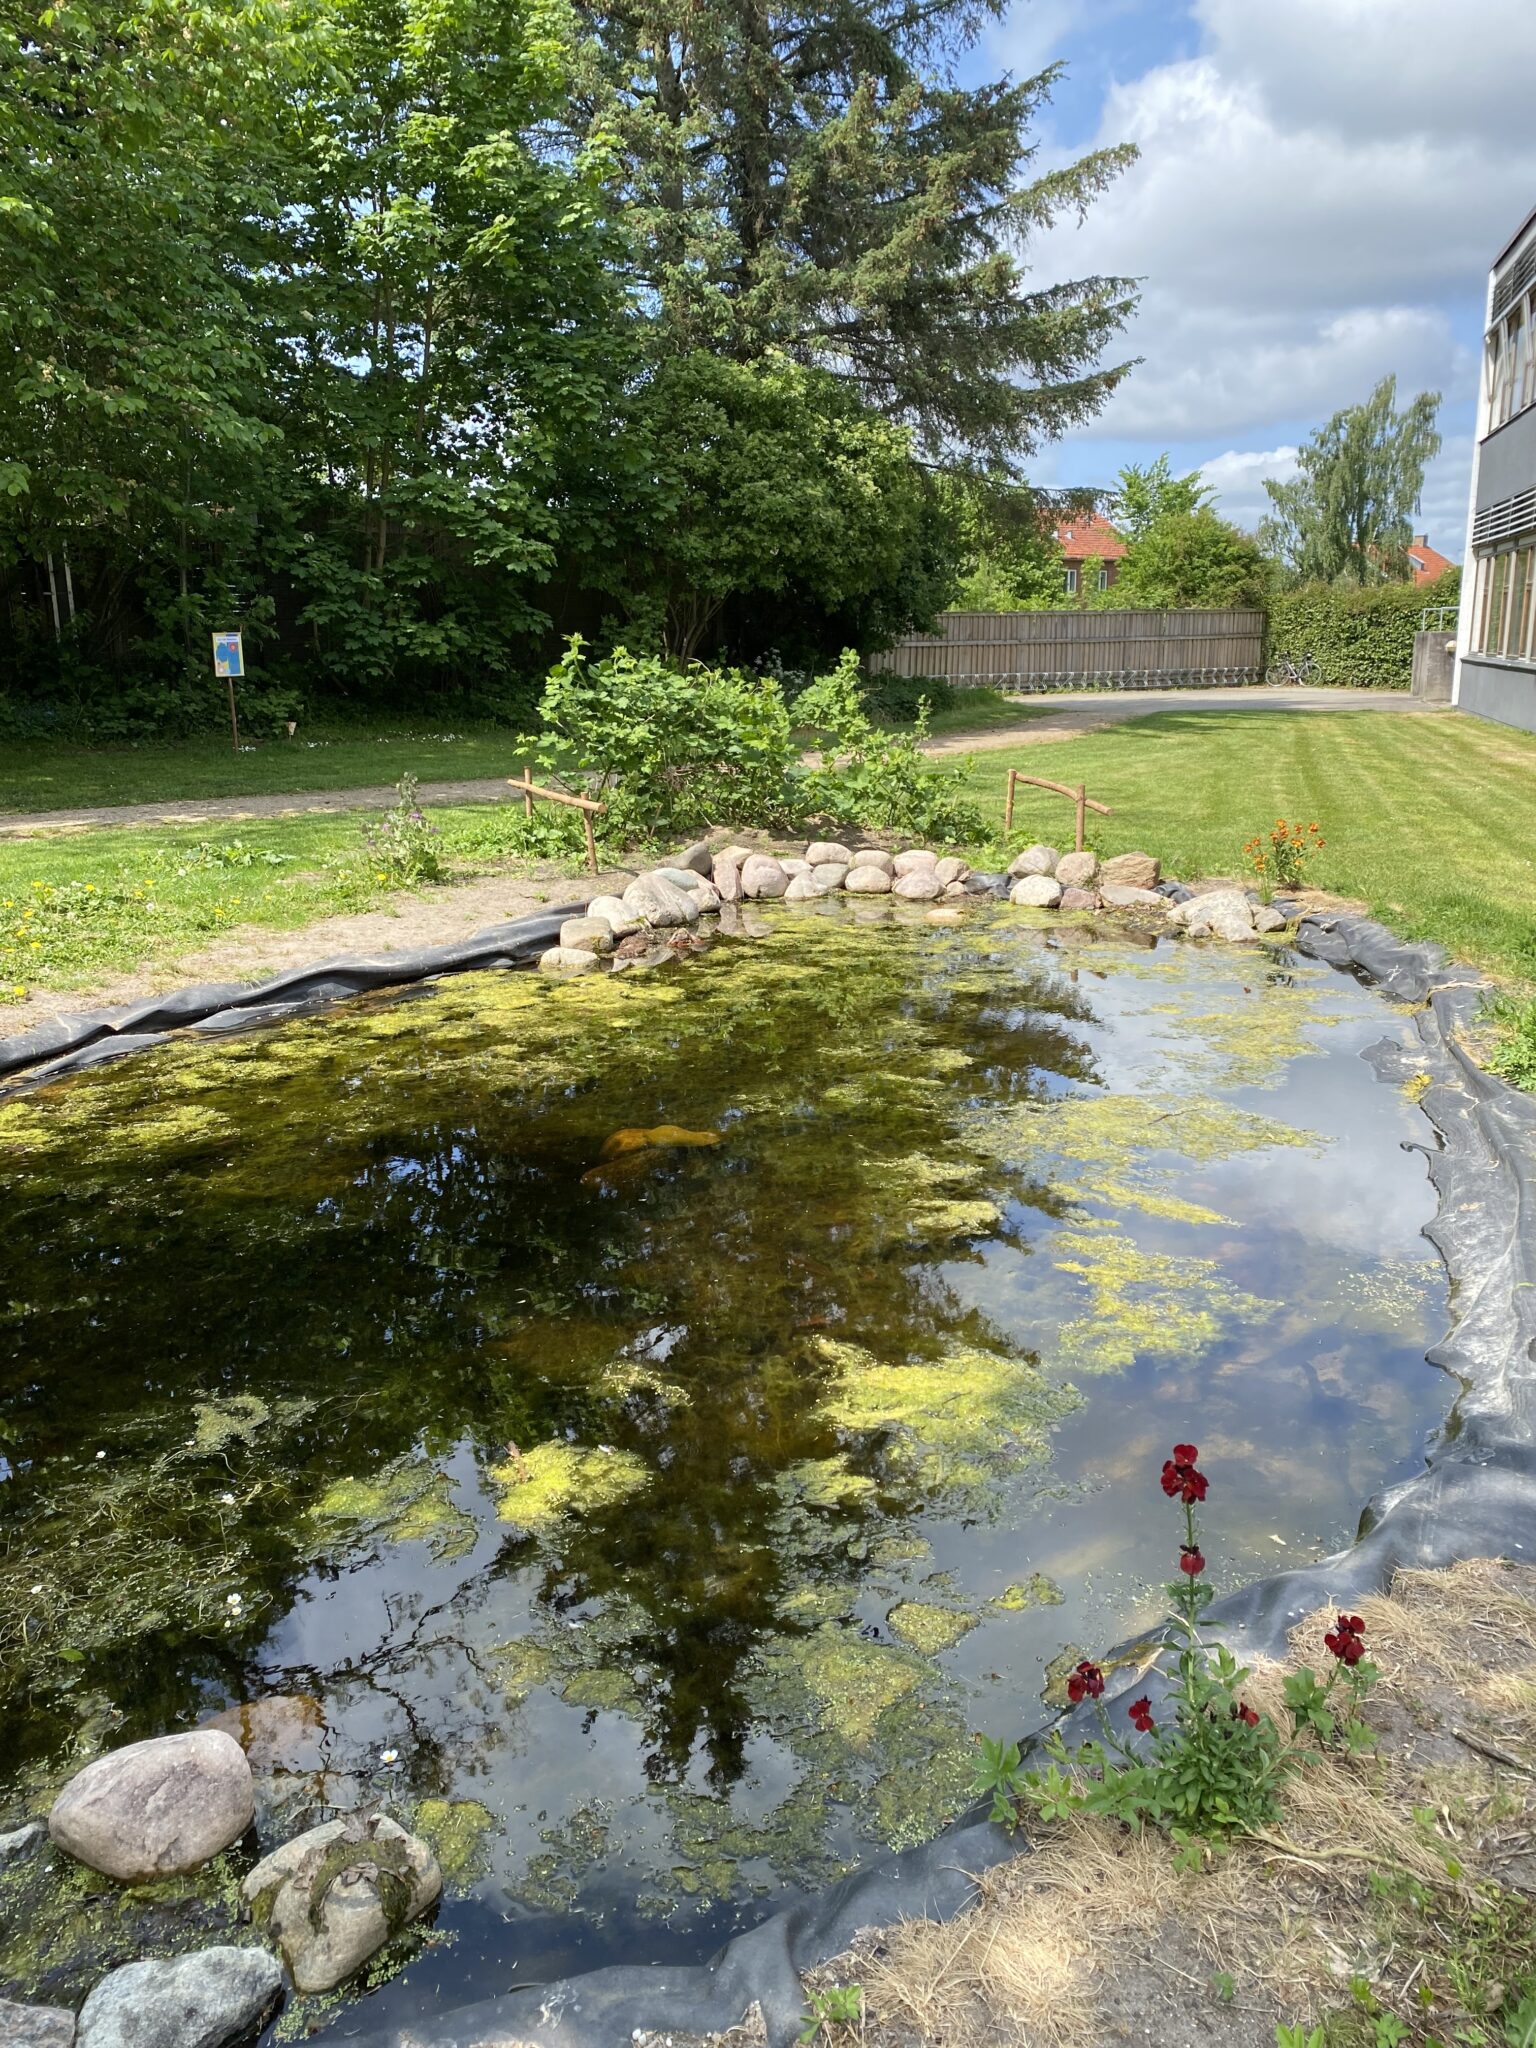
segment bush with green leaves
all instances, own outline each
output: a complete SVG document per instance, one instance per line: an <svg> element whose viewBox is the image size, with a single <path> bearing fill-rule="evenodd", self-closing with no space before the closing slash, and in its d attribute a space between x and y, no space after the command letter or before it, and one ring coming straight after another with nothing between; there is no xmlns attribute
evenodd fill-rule
<svg viewBox="0 0 1536 2048"><path fill-rule="evenodd" d="M920 749L927 734L927 712L921 708L911 730L895 733L875 727L862 700L857 655L845 650L836 670L815 680L796 702L796 721L820 740L820 765L802 772L796 806L802 813L874 831L888 830L951 844L976 842L986 830L980 812L965 794L962 775L926 760Z"/></svg>
<svg viewBox="0 0 1536 2048"><path fill-rule="evenodd" d="M653 654L633 654L621 646L594 660L580 635L573 635L562 660L551 672L538 708L543 730L525 749L547 775L579 773L606 810L602 828L613 838L647 840L700 833L718 824L770 825L783 821L792 744L788 714L776 679L692 663L682 667Z"/></svg>
<svg viewBox="0 0 1536 2048"><path fill-rule="evenodd" d="M376 881L401 888L445 879L438 844L441 829L429 821L418 800L418 780L409 773L397 784L397 801L385 814L363 824L364 862Z"/></svg>
<svg viewBox="0 0 1536 2048"><path fill-rule="evenodd" d="M1414 639L1426 606L1454 605L1460 589L1460 571L1450 570L1430 587L1393 583L1362 588L1339 584L1310 584L1275 594L1269 606L1268 655L1270 662L1311 663L1310 681L1325 686L1406 690L1410 687Z"/></svg>
<svg viewBox="0 0 1536 2048"><path fill-rule="evenodd" d="M864 678L861 687L862 702L870 717L902 724L915 724L919 717L950 711L956 703L958 694L954 684L942 677L907 677L877 673Z"/></svg>

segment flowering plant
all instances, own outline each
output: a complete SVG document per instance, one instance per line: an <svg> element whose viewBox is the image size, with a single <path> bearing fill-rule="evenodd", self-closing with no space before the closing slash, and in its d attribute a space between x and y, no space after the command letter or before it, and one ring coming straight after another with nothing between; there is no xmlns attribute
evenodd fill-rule
<svg viewBox="0 0 1536 2048"><path fill-rule="evenodd" d="M1117 1733L1104 1704L1106 1671L1090 1659L1081 1660L1066 1680L1069 1704L1091 1704L1102 1733L1070 1754L1058 1730L1043 1745L1049 1763L1043 1772L1023 1768L1019 1746L983 1741L977 1769L977 1789L993 1793L992 1818L1012 1827L1024 1801L1049 1820L1083 1812L1166 1827L1184 1855L1199 1857L1192 1840L1263 1828L1276 1817L1280 1784L1307 1757L1297 1741L1304 1731L1326 1743L1338 1739L1353 1753L1371 1745L1359 1708L1378 1674L1365 1655L1363 1620L1341 1613L1323 1640L1335 1663L1325 1683L1307 1668L1285 1679L1284 1696L1293 1727L1285 1734L1243 1695L1249 1674L1225 1645L1202 1637L1200 1620L1213 1597L1195 1511L1210 1491L1195 1444L1178 1443L1163 1463L1160 1484L1184 1516L1176 1579L1168 1585L1178 1657L1163 1707L1154 1712L1150 1691L1127 1703L1128 1737Z"/></svg>
<svg viewBox="0 0 1536 2048"><path fill-rule="evenodd" d="M417 777L406 773L397 786L397 803L376 822L364 824L365 858L376 881L402 887L442 879L442 861L435 843L440 829L429 822L418 801Z"/></svg>
<svg viewBox="0 0 1536 2048"><path fill-rule="evenodd" d="M1256 835L1245 844L1243 852L1262 885L1294 888L1302 885L1306 864L1327 844L1316 821L1306 823L1278 818L1267 835Z"/></svg>

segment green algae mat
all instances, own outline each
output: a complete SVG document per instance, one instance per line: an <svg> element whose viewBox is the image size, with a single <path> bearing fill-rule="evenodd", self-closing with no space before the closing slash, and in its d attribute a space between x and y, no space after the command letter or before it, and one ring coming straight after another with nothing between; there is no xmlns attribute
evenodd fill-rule
<svg viewBox="0 0 1536 2048"><path fill-rule="evenodd" d="M1423 1359L1444 1318L1413 1094L1377 1082L1361 1052L1410 1023L1350 979L1285 954L1091 935L989 904L942 928L916 912L827 904L777 911L695 959L560 985L516 973L475 976L229 1041L182 1044L0 1104L3 1414L0 1472L0 1827L21 1823L93 1752L235 1708L259 1778L258 1838L199 1878L130 1894L42 1855L0 1875L0 1994L78 1996L105 1961L205 1942L227 1927L244 1860L333 1812L374 1800L435 1842L449 1881L442 1911L355 1985L374 2024L609 1960L689 1957L880 1848L924 1840L967 1802L974 1730L1026 1726L1079 1645L1101 1648L1157 1616L1170 1564L1155 1477L1169 1442L1190 1436L1234 1482L1209 1507L1211 1550L1230 1582L1339 1547L1372 1489L1415 1468L1454 1391ZM327 2031L344 2007L307 2002L282 2027Z"/></svg>

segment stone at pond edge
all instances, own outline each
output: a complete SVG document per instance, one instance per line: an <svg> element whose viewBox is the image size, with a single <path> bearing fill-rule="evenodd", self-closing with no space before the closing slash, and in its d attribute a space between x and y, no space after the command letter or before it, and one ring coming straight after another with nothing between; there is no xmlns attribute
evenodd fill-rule
<svg viewBox="0 0 1536 2048"><path fill-rule="evenodd" d="M258 1864L242 1882L241 1893L257 1925L279 1944L297 1990L323 1992L344 1981L395 1934L428 1909L440 1894L443 1877L428 1845L382 1814L339 1819L294 1838Z"/></svg>
<svg viewBox="0 0 1536 2048"><path fill-rule="evenodd" d="M938 856L928 849L906 849L894 857L893 872L898 879L923 870L931 872L936 868Z"/></svg>
<svg viewBox="0 0 1536 2048"><path fill-rule="evenodd" d="M1106 880L1098 892L1105 907L1120 908L1152 908L1167 911L1168 901L1155 890Z"/></svg>
<svg viewBox="0 0 1536 2048"><path fill-rule="evenodd" d="M42 1823L33 1821L16 1830L0 1835L0 1870L6 1869L30 1853L44 1833Z"/></svg>
<svg viewBox="0 0 1536 2048"><path fill-rule="evenodd" d="M541 971L547 974L563 976L578 975L600 971L600 960L595 952L584 949L573 949L558 945L541 953L538 964Z"/></svg>
<svg viewBox="0 0 1536 2048"><path fill-rule="evenodd" d="M80 2011L75 2048L221 2048L246 2039L270 2016L282 1997L285 1981L279 1960L263 1948L221 1946L167 1960L139 1961L114 1970L94 1987Z"/></svg>
<svg viewBox="0 0 1536 2048"><path fill-rule="evenodd" d="M881 869L889 875L895 875L895 858L883 850L876 848L860 848L853 851L851 865L854 869L861 867L873 867Z"/></svg>
<svg viewBox="0 0 1536 2048"><path fill-rule="evenodd" d="M622 899L626 909L652 927L670 927L694 922L700 914L700 904L693 890L680 888L657 874L649 873L638 877L626 887Z"/></svg>
<svg viewBox="0 0 1536 2048"><path fill-rule="evenodd" d="M1100 867L1098 856L1089 850L1063 854L1055 867L1055 877L1062 885L1064 890L1072 889L1085 890L1090 889L1099 877Z"/></svg>
<svg viewBox="0 0 1536 2048"><path fill-rule="evenodd" d="M1022 851L1011 864L1008 870L1009 875L1016 879L1028 876L1053 876L1060 858L1057 849L1038 842Z"/></svg>
<svg viewBox="0 0 1536 2048"><path fill-rule="evenodd" d="M1053 909L1060 904L1063 893L1059 884L1050 876L1039 873L1029 873L1021 877L1010 892L1010 899L1014 904Z"/></svg>
<svg viewBox="0 0 1536 2048"><path fill-rule="evenodd" d="M819 883L813 873L805 872L792 876L783 900L787 902L799 902L820 899L831 894L836 885Z"/></svg>
<svg viewBox="0 0 1536 2048"><path fill-rule="evenodd" d="M1141 852L1131 852L1115 856L1103 863L1100 873L1101 883L1149 889L1153 888L1160 879L1160 864L1157 858Z"/></svg>
<svg viewBox="0 0 1536 2048"><path fill-rule="evenodd" d="M971 871L968 863L954 856L946 856L937 862L935 872L941 884L963 883L969 876Z"/></svg>
<svg viewBox="0 0 1536 2048"><path fill-rule="evenodd" d="M860 864L850 869L845 877L843 886L848 893L856 895L869 895L888 894L892 888L893 877L889 869L873 865Z"/></svg>
<svg viewBox="0 0 1536 2048"><path fill-rule="evenodd" d="M1063 888L1059 908L1069 911L1097 910L1102 903L1097 891L1090 888L1073 887Z"/></svg>
<svg viewBox="0 0 1536 2048"><path fill-rule="evenodd" d="M676 864L679 868L691 870L705 877L711 876L714 856L711 849L706 842L696 842L683 851L679 856Z"/></svg>
<svg viewBox="0 0 1536 2048"><path fill-rule="evenodd" d="M586 913L587 917L600 917L609 924L617 940L642 930L642 922L617 895L601 894L589 901Z"/></svg>
<svg viewBox="0 0 1536 2048"><path fill-rule="evenodd" d="M1266 933L1284 929L1288 921L1283 914L1270 905L1262 904L1254 907L1252 917L1254 929L1262 933Z"/></svg>
<svg viewBox="0 0 1536 2048"><path fill-rule="evenodd" d="M717 856L712 865L712 885L723 902L733 903L739 900L741 895L740 870L738 863L723 856Z"/></svg>
<svg viewBox="0 0 1536 2048"><path fill-rule="evenodd" d="M847 868L853 864L850 849L838 842L812 842L807 848L804 858L812 869L822 865L835 864Z"/></svg>
<svg viewBox="0 0 1536 2048"><path fill-rule="evenodd" d="M941 895L943 887L933 867L919 867L899 875L893 884L891 893L896 897L911 901L926 902L934 901Z"/></svg>
<svg viewBox="0 0 1536 2048"><path fill-rule="evenodd" d="M91 1763L66 1785L49 1814L49 1833L56 1846L103 1874L131 1883L193 1871L239 1839L254 1818L254 1792L251 1768L237 1741L220 1730L202 1729L128 1745Z"/></svg>
<svg viewBox="0 0 1536 2048"><path fill-rule="evenodd" d="M671 865L665 865L651 871L679 887L696 892L707 878L702 876L695 869Z"/></svg>
<svg viewBox="0 0 1536 2048"><path fill-rule="evenodd" d="M830 891L836 891L842 887L850 868L846 862L827 862L814 864L810 870L811 878Z"/></svg>
<svg viewBox="0 0 1536 2048"><path fill-rule="evenodd" d="M559 943L561 949L603 953L612 950L615 936L612 925L602 916L582 916L566 919L560 928Z"/></svg>
<svg viewBox="0 0 1536 2048"><path fill-rule="evenodd" d="M68 2010L52 2006L28 2005L0 1999L0 2048L70 2048L75 2040L75 2017Z"/></svg>
<svg viewBox="0 0 1536 2048"><path fill-rule="evenodd" d="M781 897L786 893L789 877L780 862L772 855L752 854L741 866L741 894L748 899Z"/></svg>

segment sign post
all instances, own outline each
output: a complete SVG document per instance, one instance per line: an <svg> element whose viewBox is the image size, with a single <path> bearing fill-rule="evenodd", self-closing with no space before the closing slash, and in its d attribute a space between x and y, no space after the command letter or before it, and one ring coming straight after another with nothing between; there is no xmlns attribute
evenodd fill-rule
<svg viewBox="0 0 1536 2048"><path fill-rule="evenodd" d="M226 680L234 751L239 754L239 737L234 681L244 677L242 633L237 631L212 634L214 674Z"/></svg>

